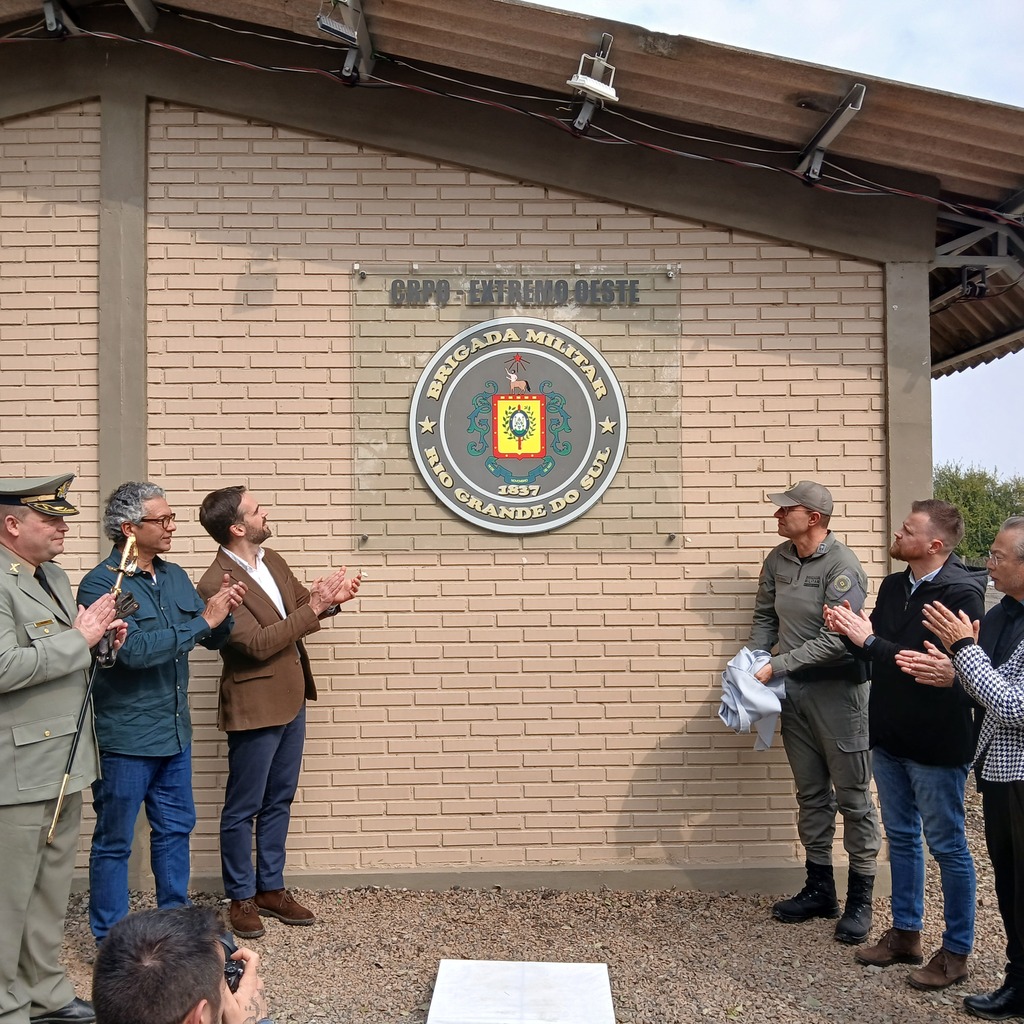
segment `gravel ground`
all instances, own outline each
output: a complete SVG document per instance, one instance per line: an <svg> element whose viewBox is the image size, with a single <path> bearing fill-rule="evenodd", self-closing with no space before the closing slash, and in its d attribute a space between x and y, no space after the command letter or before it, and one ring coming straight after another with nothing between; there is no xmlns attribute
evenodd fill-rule
<svg viewBox="0 0 1024 1024"><path fill-rule="evenodd" d="M779 894L759 896L675 891L567 893L549 889L525 891L453 889L437 893L375 887L318 892L295 890L298 897L319 915L312 928L289 927L267 919L265 936L248 943L261 954L272 1016L281 1024L423 1024L440 958L590 962L608 963L617 1021L623 1024L671 1024L694 1021L846 1022L868 1024L968 1021L961 1004L964 993L991 990L1002 981L1004 939L982 836L979 801L975 796L969 806L968 833L978 872L978 928L971 980L941 993L923 994L905 984L908 967L864 968L853 962L853 949L832 940L834 922L817 920L801 925L783 925L770 919L770 906ZM84 894L75 894L69 909L64 957L80 995L87 996L94 948L87 924ZM929 953L941 944L941 901L936 864L928 862L925 950ZM872 940L890 923L888 899L876 899ZM133 909L152 905L152 894L133 895ZM196 902L217 903L218 895L195 894Z"/></svg>

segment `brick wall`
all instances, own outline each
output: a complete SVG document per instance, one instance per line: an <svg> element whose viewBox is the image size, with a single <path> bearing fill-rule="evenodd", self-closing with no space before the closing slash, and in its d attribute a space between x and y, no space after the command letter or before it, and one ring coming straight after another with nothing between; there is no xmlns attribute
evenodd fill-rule
<svg viewBox="0 0 1024 1024"><path fill-rule="evenodd" d="M90 566L97 543L97 287L100 119L98 103L87 103L0 123L0 445L0 466L7 477L50 475L52 466L77 472L73 498L84 513L73 523L63 564L71 572Z"/></svg>
<svg viewBox="0 0 1024 1024"><path fill-rule="evenodd" d="M174 555L193 572L209 564L211 543L200 530L194 510L205 492L224 483L246 482L272 510L273 544L309 582L328 566L364 567L370 575L358 603L308 644L322 699L310 709L307 754L293 821L289 867L296 876L381 869L674 863L688 866L781 862L798 856L792 783L781 749L755 755L751 739L725 733L716 717L719 671L745 637L761 556L777 540L765 492L810 475L833 487L836 531L860 553L876 580L884 572L885 442L883 441L882 275L877 267L427 161L161 104L151 110L148 261L150 475L166 487L180 523ZM658 444L667 475L678 478L636 495L646 505L664 500L665 519L680 526L677 542L635 546L611 531L593 541L603 506L553 534L516 538L484 534L431 505L409 459L402 433L384 431L386 460L404 474L410 502L429 504L425 529L436 531L439 543L358 544L365 481L359 402L373 402L376 388L386 389L400 369L374 383L357 375L395 337L417 338L418 318L360 317L354 300L352 266L679 266L678 286L647 330L661 356L653 369L632 363L611 322L586 324L579 332L600 348L620 375L631 417L657 410L663 428L638 433L640 445ZM213 727L218 659L204 651L193 656L198 828L193 845L197 875L218 875L216 832L226 744ZM608 498L609 509L629 491L629 454ZM376 394L390 415L407 414L401 394ZM74 391L84 409L94 384L80 372ZM423 366L432 351L430 338L408 358ZM0 128L0 152L14 126Z"/></svg>

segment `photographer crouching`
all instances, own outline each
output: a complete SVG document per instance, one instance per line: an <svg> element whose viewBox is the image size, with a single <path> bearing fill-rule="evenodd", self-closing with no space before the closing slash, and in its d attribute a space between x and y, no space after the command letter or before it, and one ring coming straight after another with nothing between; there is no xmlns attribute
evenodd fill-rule
<svg viewBox="0 0 1024 1024"><path fill-rule="evenodd" d="M259 955L247 948L236 949L218 913L213 908L188 906L134 913L117 923L99 946L93 974L93 1000L97 1024L271 1024L263 983L258 973Z"/></svg>

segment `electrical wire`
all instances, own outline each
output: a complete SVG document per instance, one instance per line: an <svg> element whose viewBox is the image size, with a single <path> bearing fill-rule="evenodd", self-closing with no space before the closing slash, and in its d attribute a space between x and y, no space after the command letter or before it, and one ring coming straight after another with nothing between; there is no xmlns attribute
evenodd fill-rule
<svg viewBox="0 0 1024 1024"><path fill-rule="evenodd" d="M702 142L725 147L769 154L791 155L801 152L796 149L786 148L756 147L735 142L713 139L703 136L682 133L651 124L612 108L604 108L605 113L615 118L621 118L651 131L690 141ZM493 89L429 70L412 62L386 55L379 55L378 59L406 68L420 74L440 79L464 88L472 88L478 91L496 93L507 98L519 99L558 104L563 107L565 98L514 93L505 90ZM628 140L624 140L627 144L631 144Z"/></svg>
<svg viewBox="0 0 1024 1024"><path fill-rule="evenodd" d="M564 120L549 114L529 110L481 97L458 95L441 90L383 79L371 74L366 76L369 80L378 84L435 97L454 99L469 103L525 116L545 122L572 134L571 126Z"/></svg>
<svg viewBox="0 0 1024 1024"><path fill-rule="evenodd" d="M419 74L440 79L465 88L471 88L479 91L493 93L513 99L529 100L554 104L560 104L564 102L564 97L539 96L535 95L514 93L471 83L424 68L410 62L388 55L375 55L378 59L413 71Z"/></svg>
<svg viewBox="0 0 1024 1024"><path fill-rule="evenodd" d="M337 46L316 40L306 40L295 37L289 37L231 26L184 11L176 10L157 5L157 9L163 14L176 16L181 19L211 26L224 31L239 35L265 39L276 42L283 42L293 45L319 49L338 50Z"/></svg>
<svg viewBox="0 0 1024 1024"><path fill-rule="evenodd" d="M990 289L986 296L996 296L1001 295L1020 284L1024 279L1024 273L1022 273L1010 283L997 289Z"/></svg>
<svg viewBox="0 0 1024 1024"><path fill-rule="evenodd" d="M79 27L78 32L62 38L65 42L88 38L92 38L150 46L189 57L251 70L274 73L288 73L321 76L338 83L342 81L340 71L312 67L280 65L269 65L207 54L179 45L146 37L129 37L110 32L90 30ZM30 41L11 36L0 38L0 43L15 41Z"/></svg>
<svg viewBox="0 0 1024 1024"><path fill-rule="evenodd" d="M1021 227L1022 223L1020 218L1009 217L996 210L967 203L957 203L937 197L928 196L880 184L864 177L827 159L822 164L843 173L850 178L879 190L879 193L898 195L925 201L944 208L951 212L969 216L979 213L996 220L1000 223L1008 226Z"/></svg>
<svg viewBox="0 0 1024 1024"><path fill-rule="evenodd" d="M992 297L997 297L1014 288L1024 280L1024 271L1012 281L1005 285L998 288L988 288L983 294L971 295L967 294L956 297L946 306L943 309L949 308L950 305L966 302L980 301Z"/></svg>
<svg viewBox="0 0 1024 1024"><path fill-rule="evenodd" d="M29 33L36 32L45 28L45 18L31 25L21 29L14 30L7 35L0 37L0 41L7 39L18 39L27 37Z"/></svg>
<svg viewBox="0 0 1024 1024"><path fill-rule="evenodd" d="M1010 217L994 209L965 202L956 202L903 189L867 179L832 159L824 159L822 177L813 181L797 169L719 155L697 153L635 137L631 138L592 123L589 127L594 134L581 134L574 129L570 119L482 97L383 78L374 74L366 74L354 81L346 81L339 70L289 65L271 65L213 55L148 37L132 37L109 32L80 29L73 35L61 37L46 36L42 38L55 41L91 38L156 47L188 57L256 71L319 76L346 86L393 88L483 106L538 120L576 136L585 143L604 145L629 145L684 159L713 162L741 168L784 174L816 189L830 193L864 197L896 196L924 202L962 215L985 217L1003 225L1022 227L1022 217ZM418 74L479 92L498 94L506 99L558 104L557 109L565 110L565 99L515 93L473 84L377 52L374 59L403 67ZM798 150L757 147L671 131L617 111L602 108L604 114L633 123L658 136L665 136L725 148L781 156L795 154ZM160 6L160 12L205 24L227 31L294 45L307 46L344 54L349 48L241 29ZM40 22L0 37L0 43L42 41L26 34L37 31L46 23Z"/></svg>
<svg viewBox="0 0 1024 1024"><path fill-rule="evenodd" d="M982 294L962 294L952 298L945 304L937 309L930 311L929 315L934 316L946 311L956 305L967 303L978 302L1001 295L1019 285L1024 279L1024 272L1013 281L1006 285L997 289L990 288Z"/></svg>
<svg viewBox="0 0 1024 1024"><path fill-rule="evenodd" d="M651 124L626 114L619 110L605 107L605 113L615 118L620 118L652 131L691 141L703 142L731 148L768 154L793 155L800 153L800 149L788 148L758 147L735 142L712 139L696 135L685 134Z"/></svg>

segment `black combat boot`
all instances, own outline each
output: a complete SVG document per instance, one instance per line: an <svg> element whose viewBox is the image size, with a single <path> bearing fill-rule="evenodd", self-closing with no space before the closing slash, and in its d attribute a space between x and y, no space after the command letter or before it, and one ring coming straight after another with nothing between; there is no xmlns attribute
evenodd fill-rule
<svg viewBox="0 0 1024 1024"><path fill-rule="evenodd" d="M872 898L874 882L874 876L865 876L850 870L848 880L848 892L844 913L835 930L835 939L846 944L860 944L866 940L870 930L872 921Z"/></svg>
<svg viewBox="0 0 1024 1024"><path fill-rule="evenodd" d="M840 911L837 899L832 866L816 864L807 860L806 864L807 878L804 888L793 897L776 903L773 907L772 913L774 918L785 923L801 923L818 917L833 919L839 916Z"/></svg>

